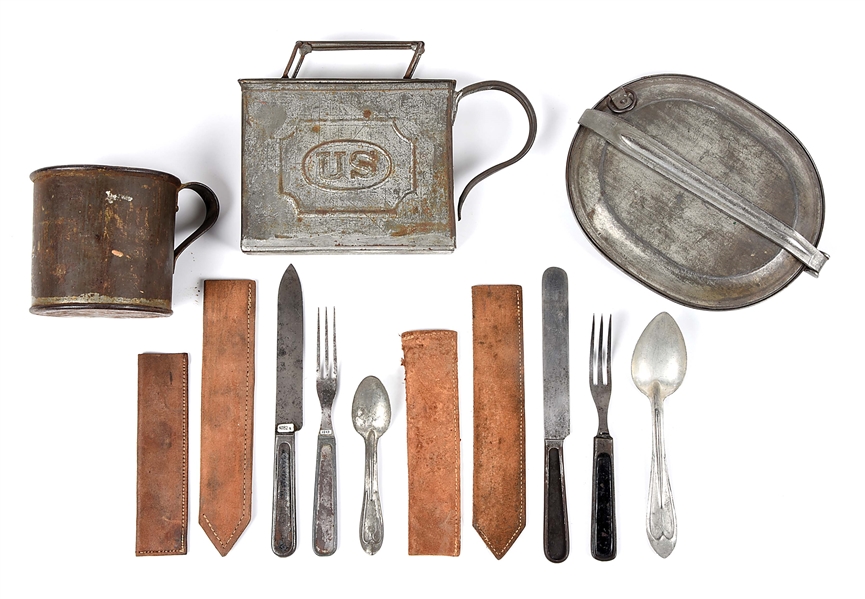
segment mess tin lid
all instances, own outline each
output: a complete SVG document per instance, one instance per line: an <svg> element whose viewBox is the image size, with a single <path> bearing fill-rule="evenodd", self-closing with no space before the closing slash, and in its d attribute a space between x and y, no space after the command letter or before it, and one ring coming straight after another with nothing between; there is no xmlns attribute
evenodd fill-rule
<svg viewBox="0 0 865 599"><path fill-rule="evenodd" d="M606 257L638 281L674 301L697 309L724 310L752 305L782 290L804 270L816 275L829 256L816 249L824 221L824 197L819 175L805 148L784 126L754 105L730 91L705 80L683 75L658 75L638 79L611 92L583 115L569 152L566 175L569 196L575 216L589 239Z"/></svg>

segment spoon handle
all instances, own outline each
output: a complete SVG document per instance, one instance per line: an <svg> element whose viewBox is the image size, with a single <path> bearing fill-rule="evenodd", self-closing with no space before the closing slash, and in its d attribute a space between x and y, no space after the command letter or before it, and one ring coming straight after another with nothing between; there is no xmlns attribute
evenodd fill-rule
<svg viewBox="0 0 865 599"><path fill-rule="evenodd" d="M377 461L377 437L374 431L370 431L365 438L365 483L360 525L360 541L363 548L368 554L373 555L380 549L383 541L383 519L378 486Z"/></svg>
<svg viewBox="0 0 865 599"><path fill-rule="evenodd" d="M672 494L666 467L663 426L663 401L657 394L652 399L653 429L653 448L650 477L650 484L647 515L647 532L650 543L655 551L662 557L666 558L674 549L677 538L677 526Z"/></svg>

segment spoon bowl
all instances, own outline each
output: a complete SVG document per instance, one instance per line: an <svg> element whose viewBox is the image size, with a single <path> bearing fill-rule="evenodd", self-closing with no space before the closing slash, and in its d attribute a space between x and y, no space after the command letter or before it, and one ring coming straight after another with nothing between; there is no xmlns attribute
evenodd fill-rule
<svg viewBox="0 0 865 599"><path fill-rule="evenodd" d="M365 438L372 432L377 438L384 434L389 426L391 418L391 408L387 392L380 380L373 376L367 376L358 387L353 400L352 408L353 424L356 431Z"/></svg>
<svg viewBox="0 0 865 599"><path fill-rule="evenodd" d="M647 534L654 551L666 559L674 549L677 538L677 525L671 489L667 473L663 429L663 400L677 390L683 381L687 365L687 356L685 344L681 331L673 318L665 312L656 316L648 325L637 342L632 359L632 379L639 390L650 398L653 421L653 446L647 516Z"/></svg>
<svg viewBox="0 0 865 599"><path fill-rule="evenodd" d="M360 525L360 539L362 547L369 555L373 555L380 549L383 542L383 518L378 486L377 461L377 445L379 437L385 433L391 421L391 408L387 391L379 379L373 376L367 376L359 385L353 399L352 408L352 419L355 430L365 439L365 463L364 492Z"/></svg>
<svg viewBox="0 0 865 599"><path fill-rule="evenodd" d="M653 386L657 385L659 394L662 400L676 391L683 381L687 365L687 356L684 338L675 320L668 313L664 312L655 317L646 328L637 342L632 359L632 379L639 390L650 398L654 394Z"/></svg>

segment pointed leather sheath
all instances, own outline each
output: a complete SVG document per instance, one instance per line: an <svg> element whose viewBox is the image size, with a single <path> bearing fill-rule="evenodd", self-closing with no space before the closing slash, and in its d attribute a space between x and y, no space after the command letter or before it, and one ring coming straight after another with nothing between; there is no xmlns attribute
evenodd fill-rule
<svg viewBox="0 0 865 599"><path fill-rule="evenodd" d="M514 285L473 286L474 438L473 525L495 557L500 560L510 548L524 528L526 519L525 466L525 433L523 367L522 287Z"/></svg>
<svg viewBox="0 0 865 599"><path fill-rule="evenodd" d="M221 555L226 556L251 519L253 439L254 349L256 286L253 280L213 280L204 282L204 310L202 367L200 500L199 523Z"/></svg>

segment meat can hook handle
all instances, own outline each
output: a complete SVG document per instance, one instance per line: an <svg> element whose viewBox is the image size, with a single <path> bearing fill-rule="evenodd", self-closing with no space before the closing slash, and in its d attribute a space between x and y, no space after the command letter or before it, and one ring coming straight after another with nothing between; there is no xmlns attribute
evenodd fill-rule
<svg viewBox="0 0 865 599"><path fill-rule="evenodd" d="M289 78L289 72L296 56L299 58L290 78L296 78L301 65L306 55L313 51L360 50L413 50L414 54L403 78L407 80L411 78L424 51L424 42L420 41L297 41L295 45L287 65L281 78Z"/></svg>
<svg viewBox="0 0 865 599"><path fill-rule="evenodd" d="M466 96L477 92L491 90L501 91L510 95L520 103L525 111L529 122L529 129L527 141L519 153L510 159L495 165L485 170L473 178L466 186L460 196L457 209L458 220L461 220L461 211L466 198L475 185L496 172L514 164L525 156L533 145L537 132L537 118L532 105L526 96L514 86L501 81L490 80L472 84L456 92L454 99L452 122L456 119L457 108L460 100Z"/></svg>

